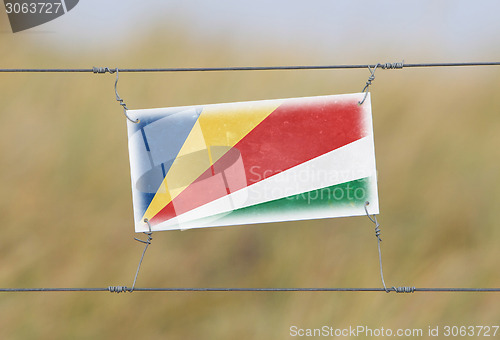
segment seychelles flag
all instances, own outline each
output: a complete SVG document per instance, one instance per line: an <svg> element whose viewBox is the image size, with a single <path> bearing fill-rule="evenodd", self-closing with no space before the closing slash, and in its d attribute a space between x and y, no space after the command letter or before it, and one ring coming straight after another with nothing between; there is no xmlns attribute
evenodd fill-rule
<svg viewBox="0 0 500 340"><path fill-rule="evenodd" d="M370 94L362 105L357 104L365 94L351 94L231 103L128 111L131 119L139 119L139 123L127 122L135 225L136 232L148 231L147 220L155 231L287 221L365 215L364 203L369 200L371 213L378 214L378 200Z"/></svg>

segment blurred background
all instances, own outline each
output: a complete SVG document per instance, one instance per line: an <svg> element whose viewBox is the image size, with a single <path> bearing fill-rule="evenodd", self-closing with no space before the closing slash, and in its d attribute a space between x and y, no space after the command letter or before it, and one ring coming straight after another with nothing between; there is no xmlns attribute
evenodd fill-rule
<svg viewBox="0 0 500 340"><path fill-rule="evenodd" d="M0 16L0 68L194 67L345 64L440 62L500 61L500 6L497 1L322 1L131 1L82 0L73 10L58 19L36 28L13 34L2 5ZM114 76L85 73L38 74L0 73L0 287L102 287L131 284L144 245L133 240L134 234L125 117L114 96ZM500 203L500 137L499 66L379 70L371 88L380 201L385 281L388 286L444 287L500 287L500 231L497 214ZM448 325L499 325L499 293L416 293L412 294L358 293L130 293L120 294L100 293L0 293L0 339L288 339L290 325L304 328L364 326L375 328L423 328ZM348 218L154 233L137 282L137 287L381 287L376 240L372 223L365 217ZM119 92L129 108L135 109L360 92L369 76L368 70L290 71L120 74Z"/></svg>

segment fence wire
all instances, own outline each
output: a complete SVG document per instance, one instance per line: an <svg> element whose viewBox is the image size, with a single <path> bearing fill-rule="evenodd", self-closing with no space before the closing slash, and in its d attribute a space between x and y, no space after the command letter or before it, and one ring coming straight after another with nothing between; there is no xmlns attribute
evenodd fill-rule
<svg viewBox="0 0 500 340"><path fill-rule="evenodd" d="M129 288L122 286L112 286L104 288L0 288L0 293L27 292L110 292L115 293L130 292L381 292L388 293L392 292L399 293L411 293L420 292L424 293L437 292L463 292L476 293L493 292L500 293L500 288L432 288L400 287L405 289L385 291L385 288L177 288L173 287L159 288L145 288L135 287L133 291Z"/></svg>
<svg viewBox="0 0 500 340"><path fill-rule="evenodd" d="M282 70L317 70L350 69L362 69L378 67L384 69L420 68L431 67L455 67L478 66L500 66L500 62L458 62L436 63L411 63L397 62L395 63L355 64L327 65L313 65L279 66L246 66L224 67L189 67L167 68L116 68L104 67L82 68L1 68L0 72L7 73L113 73L117 70L121 72L202 72L231 71L259 71Z"/></svg>
<svg viewBox="0 0 500 340"><path fill-rule="evenodd" d="M325 65L268 66L207 67L148 68L114 68L104 67L82 68L6 68L0 69L0 73L92 73L97 74L125 72L206 72L241 71L306 70L362 69L374 69L378 68L389 69L445 67L500 66L500 62L457 62L435 63L407 63L402 62L392 63L360 64ZM109 292L113 293L138 292L357 292L412 293L451 292L474 293L500 293L500 288L421 288L413 287L369 288L233 288L177 288L173 287L159 288L145 288L135 287L135 279L134 284L131 288L124 286L109 286L105 288L0 288L0 293L55 292Z"/></svg>

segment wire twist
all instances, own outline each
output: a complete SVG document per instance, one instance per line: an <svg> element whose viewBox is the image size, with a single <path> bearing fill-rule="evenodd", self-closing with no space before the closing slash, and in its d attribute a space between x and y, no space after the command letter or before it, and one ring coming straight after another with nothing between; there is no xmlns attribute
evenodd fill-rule
<svg viewBox="0 0 500 340"><path fill-rule="evenodd" d="M416 288L414 286L410 287L394 287L393 285L392 290L395 291L397 293L414 293Z"/></svg>
<svg viewBox="0 0 500 340"><path fill-rule="evenodd" d="M133 123L138 123L141 121L138 119L134 120L129 117L127 113L128 108L127 107L126 103L124 101L119 95L117 90L117 86L119 78L119 69L117 68L101 67L93 67L91 71L95 74L103 74L108 73L112 74L116 73L116 78L114 87L115 91L115 95L116 99L123 108L125 117L130 121Z"/></svg>
<svg viewBox="0 0 500 340"><path fill-rule="evenodd" d="M377 237L378 251L379 257L380 275L384 290L388 293L392 291L399 293L413 293L416 288L414 287L396 287L392 286L390 289L386 287L385 280L384 281L382 262L381 248L380 244L382 240L380 236L381 232L380 225L377 220L376 215L370 216L366 207L370 204L367 200L364 205L365 212L368 217L375 225L375 236Z"/></svg>
<svg viewBox="0 0 500 340"><path fill-rule="evenodd" d="M138 119L134 120L129 117L127 113L128 108L127 108L126 104L123 99L119 96L117 89L117 86L119 78L119 71L117 67L113 72L107 68L104 69L106 69L111 73L117 72L116 73L116 78L114 87L115 91L116 99L123 108L124 112L124 114L129 121L133 123L138 123L141 121Z"/></svg>
<svg viewBox="0 0 500 340"><path fill-rule="evenodd" d="M131 291L125 286L109 286L108 289L109 292L116 293L120 294L119 293Z"/></svg>
<svg viewBox="0 0 500 340"><path fill-rule="evenodd" d="M369 86L371 86L373 81L375 78L375 72L378 67L382 68L383 69L402 69L404 66L404 59L402 62L388 63L378 63L374 65L373 70L370 65L367 66L371 74L366 82L364 87L362 91L363 94L364 92L364 96L362 100L357 103L361 106L365 101L367 97L369 91Z"/></svg>
<svg viewBox="0 0 500 340"><path fill-rule="evenodd" d="M148 247L151 243L152 239L152 232L150 223L148 219L144 219L144 222L147 223L149 231L147 232L142 232L147 236L147 240L142 240L137 238L133 238L137 241L145 244L145 248L144 249L139 263L137 268L132 287L128 291L132 293L134 290L141 265Z"/></svg>
<svg viewBox="0 0 500 340"><path fill-rule="evenodd" d="M368 205L370 204L369 201L366 201L364 207L366 213L368 217L375 225L375 235L380 243L382 240L380 237L381 232L380 225L377 220L375 215L373 215L373 219L369 214L367 208Z"/></svg>
<svg viewBox="0 0 500 340"><path fill-rule="evenodd" d="M144 249L140 260L137 268L133 283L131 289L126 286L109 286L107 289L109 292L114 293L130 292L131 293L134 291L139 272L146 252L148 247L151 243L152 239L152 233L151 226L148 219L144 219L144 222L147 223L149 231L147 232L142 232L147 236L147 240L142 240L137 238L133 238L137 241L145 244L145 248Z"/></svg>
<svg viewBox="0 0 500 340"><path fill-rule="evenodd" d="M373 222L375 225L375 235L377 238L378 249L379 259L380 274L382 283L385 291L389 294L390 291L386 286L383 274L382 259L380 243L382 242L380 235L381 234L380 225L377 220L375 215L374 214L372 218L368 211L367 207L370 203L367 200L364 205L364 207L366 214L372 223Z"/></svg>
<svg viewBox="0 0 500 340"><path fill-rule="evenodd" d="M379 64L379 68L380 67L383 69L401 69L405 66L404 64L404 60L401 62L389 63Z"/></svg>
<svg viewBox="0 0 500 340"><path fill-rule="evenodd" d="M111 69L107 67L93 67L92 70L94 74L98 74L96 73L103 74L108 73L112 74L116 72L117 72L118 69L117 68L113 69Z"/></svg>
<svg viewBox="0 0 500 340"><path fill-rule="evenodd" d="M363 98L358 104L361 105L364 103L367 97L368 93L368 89L372 82L375 78L375 72L377 68L380 64L376 64L373 69L369 66L368 67L369 70L371 74L366 82L366 83L362 91L362 93L364 93L365 94Z"/></svg>

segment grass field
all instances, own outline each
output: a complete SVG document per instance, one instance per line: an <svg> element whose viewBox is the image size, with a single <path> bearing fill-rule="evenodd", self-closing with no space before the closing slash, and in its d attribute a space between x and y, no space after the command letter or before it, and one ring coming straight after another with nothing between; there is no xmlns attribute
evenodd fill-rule
<svg viewBox="0 0 500 340"><path fill-rule="evenodd" d="M112 75L74 74L0 74L0 227L0 287L101 287L131 284L143 246L134 239L125 118L114 98ZM473 68L378 70L371 90L379 187L385 278L388 286L445 287L500 287L500 230L498 226L498 207L500 203L500 135L499 68ZM104 293L0 293L0 339L287 339L290 326L313 328L327 325L341 328L360 325L375 328L424 328L448 325L498 325L500 295L481 293L417 293L411 294L353 293L153 293L114 294ZM155 233L136 284L140 287L380 287L377 247L372 223L365 217ZM154 74L120 74L119 93L131 109L360 92L369 74L367 70L349 71L315 71ZM151 42L113 52L101 59L86 55L66 59L47 48L34 44L26 51L21 43L1 34L0 43L11 48L0 50L1 67L184 66L223 66L242 58L223 43L204 47L205 55L192 55L189 40L168 41L147 54ZM266 55L251 64L273 65L308 59L295 50Z"/></svg>

